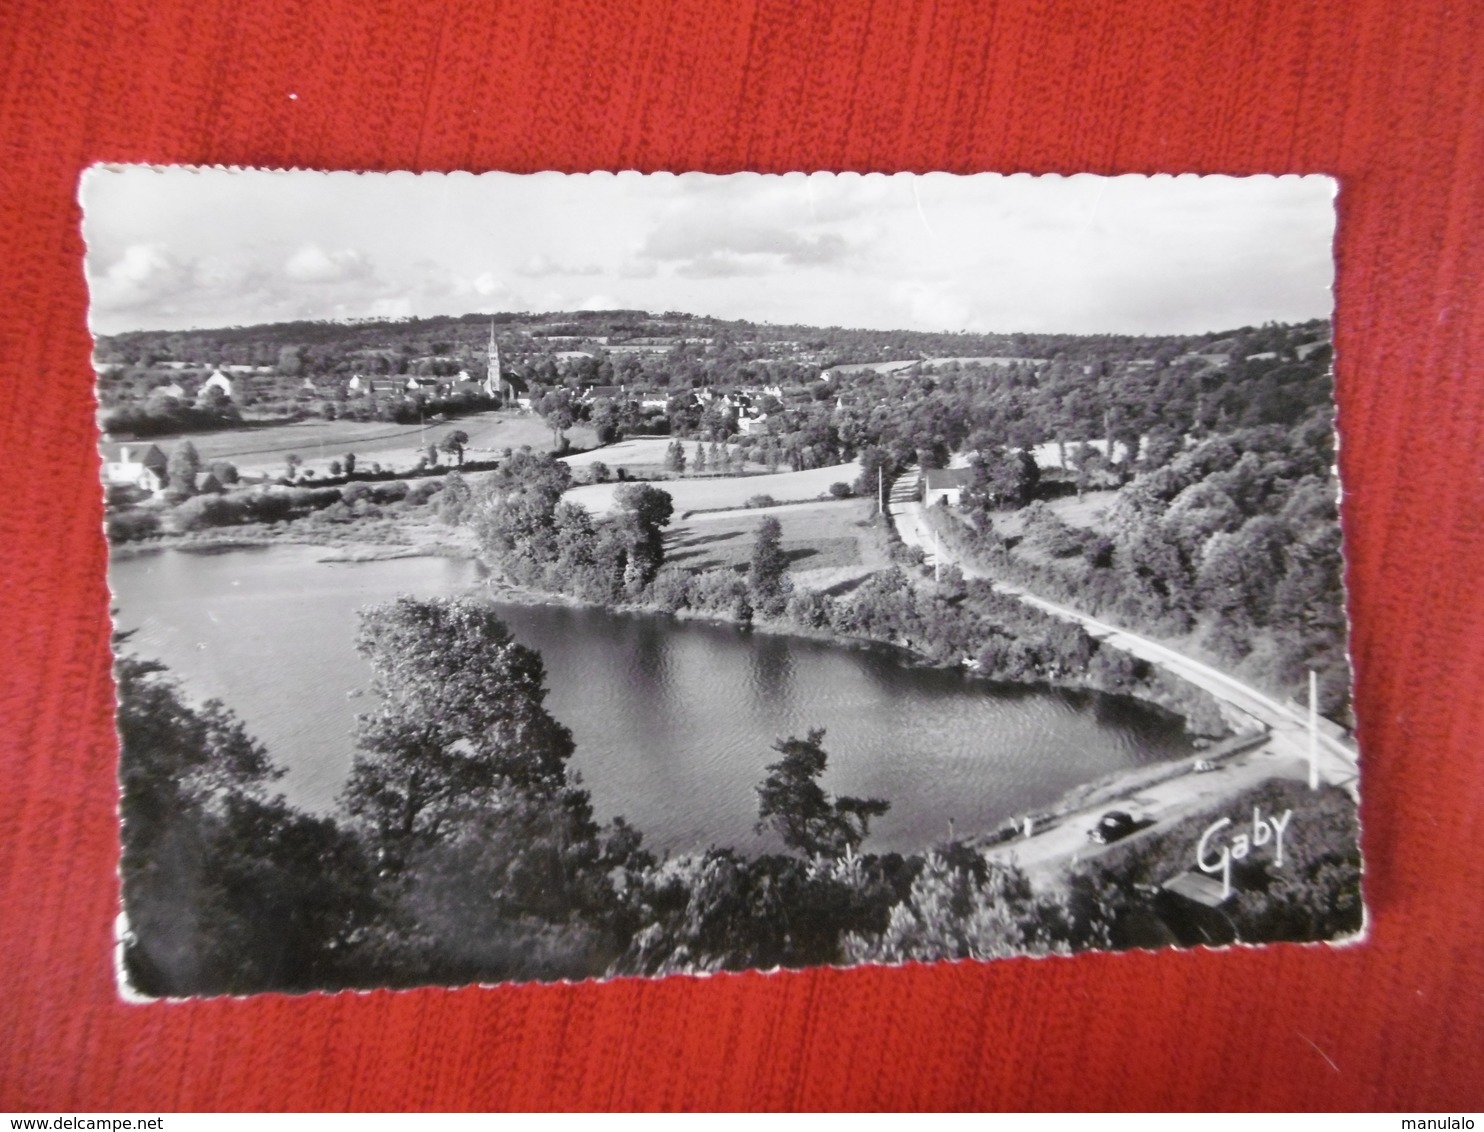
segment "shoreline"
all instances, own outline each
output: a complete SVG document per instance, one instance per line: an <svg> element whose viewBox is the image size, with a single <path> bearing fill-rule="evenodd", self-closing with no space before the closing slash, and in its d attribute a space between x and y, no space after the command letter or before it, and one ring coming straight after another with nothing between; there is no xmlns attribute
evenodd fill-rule
<svg viewBox="0 0 1484 1132"><path fill-rule="evenodd" d="M365 563L423 557L441 557L474 562L487 573L479 589L497 600L520 605L553 605L604 610L611 613L652 616L730 626L749 631L827 642L849 648L889 649L902 663L917 667L960 670L987 685L1052 688L1120 697L1179 717L1188 733L1199 739L1221 741L1241 731L1248 721L1225 710L1227 705L1215 700L1225 728L1219 733L1198 727L1190 711L1174 700L1133 691L1113 691L1077 679L1049 679L1030 682L996 681L956 664L933 661L908 642L842 634L827 628L812 628L781 618L757 618L745 623L724 614L688 610L668 611L641 603L623 603L611 606L556 592L537 589L509 581L474 548L438 538L391 543L353 537L326 538L323 532L297 532L290 527L229 534L230 528L189 535L169 534L109 547L110 561L172 550L202 554L264 549L279 545L317 547L327 552L317 559L326 563ZM405 533L405 523L397 527Z"/></svg>
<svg viewBox="0 0 1484 1132"><path fill-rule="evenodd" d="M402 542L377 541L361 537L326 537L324 532L300 532L290 529L230 528L218 528L197 534L167 534L107 546L109 560L122 560L173 550L189 553L222 553L237 550L250 550L281 546L311 546L331 552L320 561L349 562L367 562L419 557L441 557L478 561L478 555L472 548L459 545L456 540L425 539Z"/></svg>
<svg viewBox="0 0 1484 1132"><path fill-rule="evenodd" d="M497 569L476 555L473 559L489 571L482 588L496 600L519 605L547 605L594 609L616 614L656 617L733 627L739 630L824 642L846 648L887 650L907 666L961 672L975 683L991 687L1035 688L1090 693L1131 701L1144 708L1162 711L1180 720L1187 734L1197 741L1224 742L1242 733L1251 721L1224 710L1226 706L1216 701L1225 728L1216 734L1198 728L1189 714L1177 705L1133 691L1115 691L1077 680L1002 681L987 677L962 665L932 660L907 642L843 634L824 628L809 628L783 618L759 618L745 623L724 614L662 610L638 602L610 606L560 593L530 588L503 578Z"/></svg>

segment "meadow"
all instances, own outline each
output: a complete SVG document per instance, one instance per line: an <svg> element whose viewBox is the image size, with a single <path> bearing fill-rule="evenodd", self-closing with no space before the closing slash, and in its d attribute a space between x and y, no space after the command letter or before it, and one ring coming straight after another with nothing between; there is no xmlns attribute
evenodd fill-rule
<svg viewBox="0 0 1484 1132"><path fill-rule="evenodd" d="M727 568L745 570L750 561L758 527L766 516L777 518L782 528L781 546L789 562L789 573L796 588L842 592L890 563L885 522L873 522L874 510L867 500L851 499L814 502L768 509L699 513L674 523L666 535L666 562L696 570Z"/></svg>
<svg viewBox="0 0 1484 1132"><path fill-rule="evenodd" d="M832 484L842 482L851 485L859 474L858 464L853 462L805 471L755 475L666 479L657 485L672 496L677 517L687 512L745 508L751 498L765 495L780 503L812 501L828 495ZM596 515L606 515L613 510L617 482L580 486L568 492L566 497L580 504ZM608 464L607 454L613 454L624 445L616 445L591 454ZM621 466L615 456L610 468Z"/></svg>
<svg viewBox="0 0 1484 1132"><path fill-rule="evenodd" d="M375 462L399 470L410 470L429 445L440 444L449 433L460 429L470 437L465 454L472 459L496 458L504 449L528 445L540 452L553 448L553 434L540 418L532 414L496 411L418 425L399 426L385 422L306 420L291 423L233 429L154 441L166 452L187 438L197 449L204 464L222 461L233 463L243 475L282 474L289 454L299 456L303 468L325 476L331 463L352 452L363 467ZM588 426L576 426L567 432L568 441L577 448L596 444L596 436Z"/></svg>

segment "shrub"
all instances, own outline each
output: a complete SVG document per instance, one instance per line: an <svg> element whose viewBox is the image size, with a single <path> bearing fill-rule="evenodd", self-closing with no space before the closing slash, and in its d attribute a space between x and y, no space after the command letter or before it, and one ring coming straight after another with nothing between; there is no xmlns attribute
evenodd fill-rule
<svg viewBox="0 0 1484 1132"><path fill-rule="evenodd" d="M406 482L398 480L372 487L369 494L372 501L379 504L386 504L401 501L407 497L410 489Z"/></svg>
<svg viewBox="0 0 1484 1132"><path fill-rule="evenodd" d="M227 496L211 494L194 497L176 507L172 513L175 527L181 531L192 531L240 523L246 517L247 509L241 501Z"/></svg>
<svg viewBox="0 0 1484 1132"><path fill-rule="evenodd" d="M247 516L252 520L270 523L286 518L293 512L293 503L287 492L271 491L263 491L246 496L241 501Z"/></svg>
<svg viewBox="0 0 1484 1132"><path fill-rule="evenodd" d="M160 525L158 514L152 511L129 510L111 514L107 517L106 526L107 537L110 543L120 543L152 536L158 533Z"/></svg>
<svg viewBox="0 0 1484 1132"><path fill-rule="evenodd" d="M652 585L652 599L661 610L674 614L688 605L689 577L685 571L670 569L661 572L655 579Z"/></svg>
<svg viewBox="0 0 1484 1132"><path fill-rule="evenodd" d="M895 543L890 548L890 559L896 564L916 567L922 565L925 560L925 553L919 546Z"/></svg>
<svg viewBox="0 0 1484 1132"><path fill-rule="evenodd" d="M836 499L844 499L849 498L854 495L854 489L848 484L844 482L835 482L830 485L829 490L830 495Z"/></svg>
<svg viewBox="0 0 1484 1132"><path fill-rule="evenodd" d="M108 486L105 491L105 498L108 505L113 506L123 506L138 503L148 498L150 493L132 485L124 484L114 484Z"/></svg>
<svg viewBox="0 0 1484 1132"><path fill-rule="evenodd" d="M318 522L347 523L354 519L355 515L351 508L342 502L337 502L313 515L313 520Z"/></svg>
<svg viewBox="0 0 1484 1132"><path fill-rule="evenodd" d="M734 571L714 569L692 576L688 590L688 602L692 608L710 612L731 612L738 601L746 599L746 584Z"/></svg>
<svg viewBox="0 0 1484 1132"><path fill-rule="evenodd" d="M787 609L788 616L794 623L808 628L817 629L824 628L829 622L830 600L823 595L814 591L796 590L789 599Z"/></svg>
<svg viewBox="0 0 1484 1132"><path fill-rule="evenodd" d="M409 505L419 506L425 504L435 495L444 490L444 483L435 479L428 479L421 482L411 488L408 492L406 499Z"/></svg>
<svg viewBox="0 0 1484 1132"><path fill-rule="evenodd" d="M765 494L760 494L750 497L746 502L746 508L763 508L777 506L777 501L771 495Z"/></svg>

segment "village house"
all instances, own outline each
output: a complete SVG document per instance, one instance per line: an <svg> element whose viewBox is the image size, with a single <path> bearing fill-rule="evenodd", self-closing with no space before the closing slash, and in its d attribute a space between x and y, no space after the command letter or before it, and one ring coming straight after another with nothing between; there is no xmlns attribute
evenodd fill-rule
<svg viewBox="0 0 1484 1132"><path fill-rule="evenodd" d="M156 444L144 445L105 445L102 475L104 483L111 486L132 486L154 494L164 489L167 476L168 458Z"/></svg>
<svg viewBox="0 0 1484 1132"><path fill-rule="evenodd" d="M207 399L210 390L214 389L218 390L226 400L232 400L234 391L232 380L220 369L215 369L197 391L197 399L198 403Z"/></svg>
<svg viewBox="0 0 1484 1132"><path fill-rule="evenodd" d="M956 507L960 505L963 491L972 481L972 470L967 468L954 468L952 469L929 469L923 476L924 494L923 502L925 506L930 507L945 501L949 506Z"/></svg>

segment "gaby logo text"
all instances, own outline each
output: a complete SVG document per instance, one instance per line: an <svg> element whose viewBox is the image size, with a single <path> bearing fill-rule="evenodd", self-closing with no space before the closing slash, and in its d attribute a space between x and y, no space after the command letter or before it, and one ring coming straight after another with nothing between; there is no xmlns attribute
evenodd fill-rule
<svg viewBox="0 0 1484 1132"><path fill-rule="evenodd" d="M1229 834L1223 832L1233 825L1232 819L1224 817L1211 824L1203 833L1196 850L1196 864L1202 871L1211 874L1220 873L1222 877L1222 900L1231 894L1231 876L1232 862L1244 859L1255 849L1272 844L1275 867L1283 866L1283 839L1292 816L1291 808L1281 814L1263 818L1258 807L1253 807L1250 837L1245 826L1240 827L1244 832Z"/></svg>

